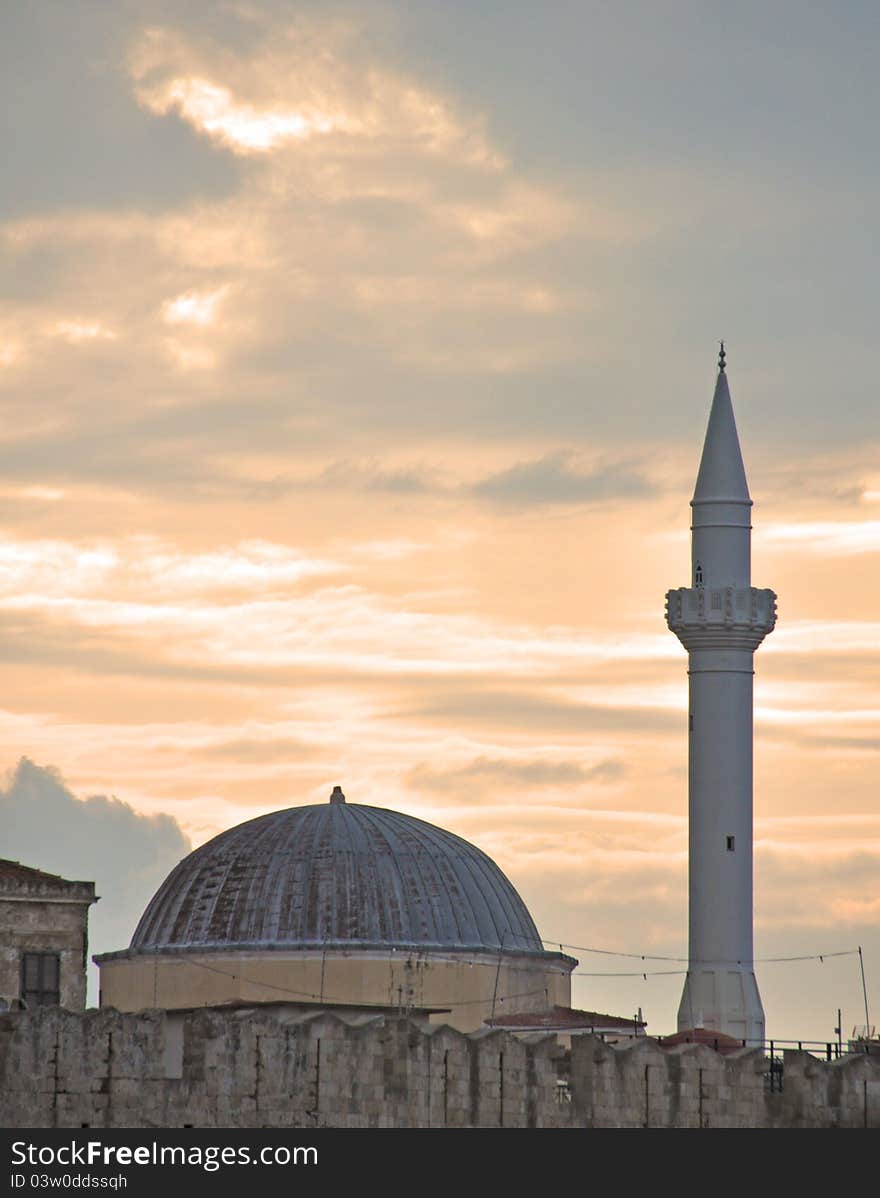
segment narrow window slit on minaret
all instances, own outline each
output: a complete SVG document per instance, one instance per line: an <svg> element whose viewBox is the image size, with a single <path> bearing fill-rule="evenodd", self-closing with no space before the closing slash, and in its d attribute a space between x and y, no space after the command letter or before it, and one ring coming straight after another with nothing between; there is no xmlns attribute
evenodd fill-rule
<svg viewBox="0 0 880 1198"><path fill-rule="evenodd" d="M728 852L735 852L735 836L729 834L726 838L726 846Z"/></svg>

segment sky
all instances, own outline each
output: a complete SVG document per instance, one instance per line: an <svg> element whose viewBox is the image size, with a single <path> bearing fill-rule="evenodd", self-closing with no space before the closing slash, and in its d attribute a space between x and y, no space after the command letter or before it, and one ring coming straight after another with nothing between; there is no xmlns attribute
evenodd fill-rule
<svg viewBox="0 0 880 1198"><path fill-rule="evenodd" d="M779 594L779 625L755 656L755 947L769 1036L826 1041L867 1021L857 954L862 945L872 1020L880 1009L880 432L873 378L878 292L872 253L880 195L876 5L692 2L297 1L33 0L0 13L0 736L2 855L98 884L92 951L123 948L156 886L186 851L233 824L279 808L325 801L336 783L352 801L403 810L469 838L496 859L527 902L548 945L577 945L573 1005L629 1015L642 1008L651 1032L673 1031L687 953L686 654L664 623L664 592L689 583L689 508L722 338L754 508L753 582Z"/></svg>

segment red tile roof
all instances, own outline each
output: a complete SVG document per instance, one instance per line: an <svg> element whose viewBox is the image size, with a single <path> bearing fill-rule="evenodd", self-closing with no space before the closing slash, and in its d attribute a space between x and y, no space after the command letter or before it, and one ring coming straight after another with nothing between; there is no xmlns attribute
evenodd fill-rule
<svg viewBox="0 0 880 1198"><path fill-rule="evenodd" d="M689 1029L683 1029L672 1035L659 1038L658 1043L664 1048L687 1044L702 1044L714 1049L722 1055L727 1055L743 1048L743 1041L716 1030L700 1027Z"/></svg>
<svg viewBox="0 0 880 1198"><path fill-rule="evenodd" d="M578 1030L593 1029L598 1032L614 1030L624 1030L634 1033L645 1028L646 1024L640 1021L611 1015L569 1008L556 1005L551 1007L536 1011L506 1014L484 1021L489 1027L552 1030Z"/></svg>

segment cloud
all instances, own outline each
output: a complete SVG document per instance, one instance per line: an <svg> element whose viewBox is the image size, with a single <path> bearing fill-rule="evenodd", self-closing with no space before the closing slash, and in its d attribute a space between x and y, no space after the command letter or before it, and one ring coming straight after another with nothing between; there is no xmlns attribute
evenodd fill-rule
<svg viewBox="0 0 880 1198"><path fill-rule="evenodd" d="M191 488L217 500L233 493L272 497L314 474L315 451L346 463L381 429L382 446L419 441L420 428L456 429L486 418L467 384L451 393L447 379L507 374L568 355L558 322L581 300L545 274L542 252L565 238L579 217L561 190L518 169L490 142L481 113L387 64L356 28L314 16L290 30L259 21L235 49L209 32L169 28L135 33L128 63L144 126L186 128L192 138L237 150L237 186L152 211L139 206L39 209L0 225L0 270L8 285L0 299L0 403L18 414L5 420L0 472L34 485L103 483L129 493ZM363 465L361 486L391 494L415 493L426 486L417 469ZM329 127L318 113L335 112Z"/></svg>
<svg viewBox="0 0 880 1198"><path fill-rule="evenodd" d="M545 788L566 788L590 782L609 783L622 778L626 768L622 761L609 759L588 767L572 761L501 759L479 757L462 766L447 770L439 770L424 763L413 768L406 776L406 784L418 790L449 792L464 792L479 799L483 792L497 796L499 788L516 792Z"/></svg>
<svg viewBox="0 0 880 1198"><path fill-rule="evenodd" d="M283 762L289 770L291 763L321 756L317 746L294 738L270 735L262 738L244 738L222 741L215 740L205 743L193 745L185 741L177 744L157 744L157 751L169 751L178 753L183 756L190 755L213 761L227 759L234 762L259 763Z"/></svg>
<svg viewBox="0 0 880 1198"><path fill-rule="evenodd" d="M64 208L81 209L97 205L113 209L140 206L155 210L201 195L218 194L236 183L237 163L183 123L148 120L131 95L127 74L121 70L141 5L97 6L89 0L67 0L50 12L37 5L23 5L4 14L0 103L3 111L16 113L15 132L4 139L4 186L0 200L0 215ZM187 4L187 16L200 3Z"/></svg>
<svg viewBox="0 0 880 1198"><path fill-rule="evenodd" d="M546 697L532 690L507 690L475 685L467 690L452 690L413 709L399 709L394 713L397 718L406 717L484 728L492 727L539 733L553 730L561 735L582 734L598 731L652 731L681 730L682 719L679 712L646 707L620 708L609 705L578 703L561 698Z"/></svg>
<svg viewBox="0 0 880 1198"><path fill-rule="evenodd" d="M620 131L620 61L609 38L565 37L565 22L541 26L549 54L535 56L535 28L507 13L505 55L526 73L488 70L479 38L497 31L465 5L340 7L317 3L97 5L66 0L48 25L32 4L12 24L0 86L18 123L0 206L0 619L4 648L0 741L8 757L59 762L70 779L112 777L114 790L140 813L170 809L195 841L273 806L323 800L336 780L357 800L430 813L499 855L551 934L583 942L585 924L606 943L685 942L686 654L663 627L662 592L687 576L687 503L711 392L712 342L720 321L736 332L732 382L756 504L755 578L780 590L780 625L756 659L758 811L825 811L833 794L873 838L880 629L875 615L877 452L870 373L869 287L830 341L823 288L800 284L828 276L803 247L836 245L827 229L862 229L869 208L842 214L811 188L739 156L736 180L695 159L691 142L655 152L675 124L661 117L635 162ZM810 861L834 832L761 831L768 849L807 845L758 917L762 935L823 898L809 889ZM871 864L858 863L859 890L846 891L844 861L827 883L842 924L873 903ZM632 119L654 112L636 78L623 100ZM591 79L589 128L567 82ZM631 991L617 1002L579 993L582 1004L634 1010ZM555 69L594 47L590 73ZM834 252L834 274L852 302L845 258ZM830 422L828 395L848 394ZM810 932L793 918L779 938Z"/></svg>
<svg viewBox="0 0 880 1198"><path fill-rule="evenodd" d="M191 324L206 326L215 322L218 307L230 290L227 284L207 292L186 292L167 301L163 306L163 319L170 324Z"/></svg>
<svg viewBox="0 0 880 1198"><path fill-rule="evenodd" d="M869 655L875 652L880 641L880 621L855 618L840 620L785 619L784 615L761 652L766 655L807 654L838 655L861 652Z"/></svg>
<svg viewBox="0 0 880 1198"><path fill-rule="evenodd" d="M3 854L24 864L76 880L94 881L101 900L90 911L90 955L126 947L144 907L173 866L190 851L190 843L172 815L140 815L130 805L115 798L98 795L81 800L74 796L57 772L22 758L0 794L0 818L4 827ZM98 997L93 989L92 1002Z"/></svg>
<svg viewBox="0 0 880 1198"><path fill-rule="evenodd" d="M876 553L880 547L880 520L832 521L825 520L765 524L761 530L762 539L772 546L820 554L824 556L847 556L868 553Z"/></svg>
<svg viewBox="0 0 880 1198"><path fill-rule="evenodd" d="M116 334L111 330L106 328L98 322L82 322L75 320L61 320L49 327L49 332L73 344L96 340L116 340Z"/></svg>
<svg viewBox="0 0 880 1198"><path fill-rule="evenodd" d="M290 486L306 489L331 489L376 492L405 495L415 495L438 492L444 488L437 472L423 467L411 467L391 468L372 462L342 460L331 463L316 476L312 475L297 482L290 480Z"/></svg>
<svg viewBox="0 0 880 1198"><path fill-rule="evenodd" d="M433 675L481 678L489 674L548 678L614 661L678 658L679 651L672 636L606 634L587 638L574 627L494 624L467 609L450 611L427 598L385 595L382 584L388 567L387 544L374 563L378 574L356 582L352 575L368 567L377 542L336 544L334 556L316 556L275 541L221 542L209 551L188 553L159 537L130 537L96 541L8 540L0 551L0 607L8 619L55 639L79 631L91 647L147 647L157 663L168 660L201 669L263 666L269 671L282 667L428 678ZM665 704L664 692L650 693L642 685L641 694L629 688L634 705ZM24 650L28 639L19 637L10 649Z"/></svg>
<svg viewBox="0 0 880 1198"><path fill-rule="evenodd" d="M316 141L323 142L321 152L387 153L389 147L401 143L412 151L451 156L481 168L498 169L504 162L487 144L480 119L463 120L447 99L381 66L364 63L357 54L358 28L337 23L306 21L301 16L297 24L274 34L259 50L244 57L227 48L196 41L171 28L144 31L130 53L129 65L140 103L159 116L174 112L199 132L240 154L266 154Z"/></svg>
<svg viewBox="0 0 880 1198"><path fill-rule="evenodd" d="M739 220L770 222L790 204L748 178L728 200L730 185L693 163L608 170L575 166L560 137L571 111L541 134L557 144L556 170L530 168L510 153L539 110L507 105L484 87L453 86L456 71L395 50L394 9L343 18L318 6L233 7L150 5L159 28L146 29L134 8L101 23L90 5L69 3L62 39L78 49L66 56L38 26L11 65L36 55L46 92L25 108L28 120L69 130L74 110L88 148L85 170L63 169L69 157L37 147L13 175L17 186L47 158L91 197L68 212L68 188L56 188L55 219L22 222L42 229L30 253L1 264L19 297L51 305L56 320L113 327L117 342L89 347L126 391L172 402L226 370L221 384L241 396L293 387L343 405L351 378L374 380L370 404L348 402L349 428L365 408L391 415L395 387L407 395L393 422L399 430L416 422L497 429L497 410L487 393L448 384L501 375L510 386L502 398L506 427L554 424L568 432L608 419L619 428L678 419L679 404L645 404L641 369L617 370L622 395L609 405L606 385L584 395L584 364L603 358L619 366L621 308L639 313L639 359L653 357L645 270L668 301L669 277L660 237L672 225L690 229L694 194L717 243L718 202L731 205ZM212 327L175 324L167 343L157 339L163 305L181 295L208 293L230 280L240 287ZM29 303L13 306L22 326L12 339L17 364L28 363L38 395L49 373ZM81 177L94 167L96 144L107 164L131 143L114 182L103 168L98 189ZM178 188L158 207L149 184L154 177ZM613 254L608 249L648 238L650 254ZM673 338L663 346L664 375L675 388L681 377L667 371L676 351ZM90 225L92 236L81 241L72 216ZM64 298L71 310L54 313L54 300ZM536 404L535 394L553 394L553 404ZM200 180L211 178L209 203ZM555 90L541 87L541 106Z"/></svg>
<svg viewBox="0 0 880 1198"><path fill-rule="evenodd" d="M814 742L830 748L840 749L849 753L856 752L880 752L880 736L873 737L843 736L838 737L818 735L811 732L810 739Z"/></svg>
<svg viewBox="0 0 880 1198"><path fill-rule="evenodd" d="M521 505L581 504L653 495L655 489L646 477L636 472L629 463L607 464L586 471L579 469L577 456L571 452L557 451L536 460L518 463L510 468L491 475L474 486L474 494L502 503Z"/></svg>
<svg viewBox="0 0 880 1198"><path fill-rule="evenodd" d="M292 588L310 578L346 572L343 564L299 553L281 544L262 541L249 541L223 545L211 552L185 553L156 537L143 536L131 539L126 546L104 540L77 544L67 541L7 541L0 546L0 597L39 595L44 599L70 600L76 596L99 598L114 589L119 597L127 590L139 596L147 592L156 600L184 596L188 599L211 592L228 593L257 591L265 596Z"/></svg>
<svg viewBox="0 0 880 1198"><path fill-rule="evenodd" d="M773 929L796 929L805 927L823 932L826 943L829 937L835 948L852 948L843 938L867 936L875 943L877 922L876 900L880 891L880 839L875 828L872 835L860 826L857 836L843 842L813 841L802 837L792 845L765 841L760 834L756 855L757 891L760 897L763 925Z"/></svg>

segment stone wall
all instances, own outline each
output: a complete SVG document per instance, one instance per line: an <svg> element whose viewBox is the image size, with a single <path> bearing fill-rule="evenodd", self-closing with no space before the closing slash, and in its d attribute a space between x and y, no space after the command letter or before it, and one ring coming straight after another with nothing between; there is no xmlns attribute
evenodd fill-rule
<svg viewBox="0 0 880 1198"><path fill-rule="evenodd" d="M747 1050L725 1057L702 1045L683 1045L666 1051L647 1038L616 1048L594 1037L577 1037L570 1052L560 1048L552 1035L517 1038L499 1030L465 1035L446 1026L422 1027L406 1019L371 1016L343 1019L331 1013L283 1015L258 1010L120 1013L111 1009L78 1013L49 1008L0 1015L0 1119L5 1127L660 1127L880 1127L880 1057L863 1055L826 1063L799 1052L785 1054L783 1090L771 1092L766 1078L767 1062L759 1051Z"/></svg>

